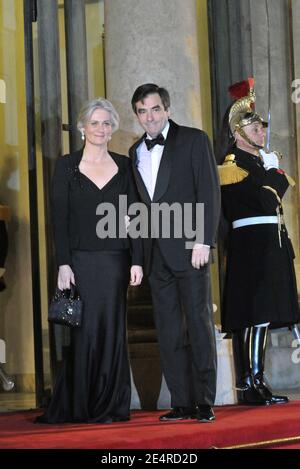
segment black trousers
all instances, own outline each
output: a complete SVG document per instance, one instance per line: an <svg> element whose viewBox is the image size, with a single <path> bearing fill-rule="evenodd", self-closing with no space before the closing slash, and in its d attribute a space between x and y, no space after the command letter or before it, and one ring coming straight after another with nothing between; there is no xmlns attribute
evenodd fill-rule
<svg viewBox="0 0 300 469"><path fill-rule="evenodd" d="M213 405L216 391L216 365L217 364L215 334L212 307L210 281L209 266L207 265L198 270L191 267L184 271L172 271L166 262L156 242L153 248L152 268L149 276L154 312L154 318L157 330L160 353L163 372L171 395L171 407L179 406L188 407L198 404L204 404Z"/></svg>

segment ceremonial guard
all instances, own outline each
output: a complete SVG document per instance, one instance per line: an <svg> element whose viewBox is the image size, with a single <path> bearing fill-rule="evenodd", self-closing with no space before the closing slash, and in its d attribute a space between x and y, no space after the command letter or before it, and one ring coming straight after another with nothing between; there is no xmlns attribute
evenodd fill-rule
<svg viewBox="0 0 300 469"><path fill-rule="evenodd" d="M294 266L294 252L283 218L282 199L289 186L294 186L295 182L279 166L280 155L276 152L264 151L267 124L254 110L255 95L253 79L239 83L230 88L231 94L236 100L227 112L226 118L229 135L228 146L224 148L226 156L219 170L222 192L222 201L223 213L230 226L222 313L222 330L232 333L233 352L236 376L237 397L240 404L266 405L288 402L288 397L274 395L264 381L264 360L268 327L280 327L296 324L299 320L298 298Z"/></svg>

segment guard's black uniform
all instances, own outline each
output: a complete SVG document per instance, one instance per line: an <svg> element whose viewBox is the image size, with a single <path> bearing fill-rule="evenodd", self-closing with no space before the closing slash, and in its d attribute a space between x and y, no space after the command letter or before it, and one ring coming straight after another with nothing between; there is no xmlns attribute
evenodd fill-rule
<svg viewBox="0 0 300 469"><path fill-rule="evenodd" d="M231 331L268 322L274 327L297 323L299 319L299 313L296 280L293 261L294 255L292 245L287 233L285 226L272 223L263 223L248 225L233 229L232 222L250 217L277 216L278 207L282 198L289 186L288 178L283 171L273 168L266 171L259 158L238 148L233 148L233 157L227 158L220 171L222 190L222 201L224 214L231 226L230 230L226 277L222 313L222 323L224 331Z"/></svg>

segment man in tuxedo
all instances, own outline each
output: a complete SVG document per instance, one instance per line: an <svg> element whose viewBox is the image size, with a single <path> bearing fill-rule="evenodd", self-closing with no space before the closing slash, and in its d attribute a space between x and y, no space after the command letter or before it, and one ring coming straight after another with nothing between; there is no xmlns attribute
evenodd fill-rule
<svg viewBox="0 0 300 469"><path fill-rule="evenodd" d="M209 265L211 247L215 245L220 206L220 196L219 183L215 162L207 135L201 130L178 125L170 119L170 98L167 90L154 84L145 84L138 87L132 96L132 107L145 133L129 150L136 182L141 200L148 208L148 212L152 214L153 204L178 205L184 210L186 206L191 207L194 235L191 241L183 229L180 237L174 234L175 228L179 226L184 227L184 221L170 217L169 222L170 233L165 237L161 232L161 227L151 219L152 228L151 235L144 238L144 267L149 279L163 372L171 395L171 411L161 416L160 421L171 421L195 418L200 422L212 422L215 418L212 407L214 402L216 389L216 348L211 296ZM200 224L196 214L196 206L203 203L204 213Z"/></svg>

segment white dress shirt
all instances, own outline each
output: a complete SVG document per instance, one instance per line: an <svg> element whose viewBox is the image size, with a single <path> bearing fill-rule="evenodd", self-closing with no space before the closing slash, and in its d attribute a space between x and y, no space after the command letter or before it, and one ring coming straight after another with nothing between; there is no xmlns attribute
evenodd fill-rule
<svg viewBox="0 0 300 469"><path fill-rule="evenodd" d="M137 149L137 161L136 166L142 178L151 200L153 200L157 178L159 168L164 148L164 146L156 144L151 150L148 150L144 140ZM166 140L170 125L168 121L161 133ZM210 248L210 246L203 244L195 244L195 246L200 247L205 246ZM147 138L152 139L152 137L147 134Z"/></svg>
<svg viewBox="0 0 300 469"><path fill-rule="evenodd" d="M164 146L156 144L151 150L148 150L144 140L137 149L137 168L142 178L151 200L153 200L153 197L155 189L158 172L163 152ZM168 132L170 126L169 121L167 123L162 132L161 132L166 140ZM147 138L152 139L152 137L147 134Z"/></svg>

